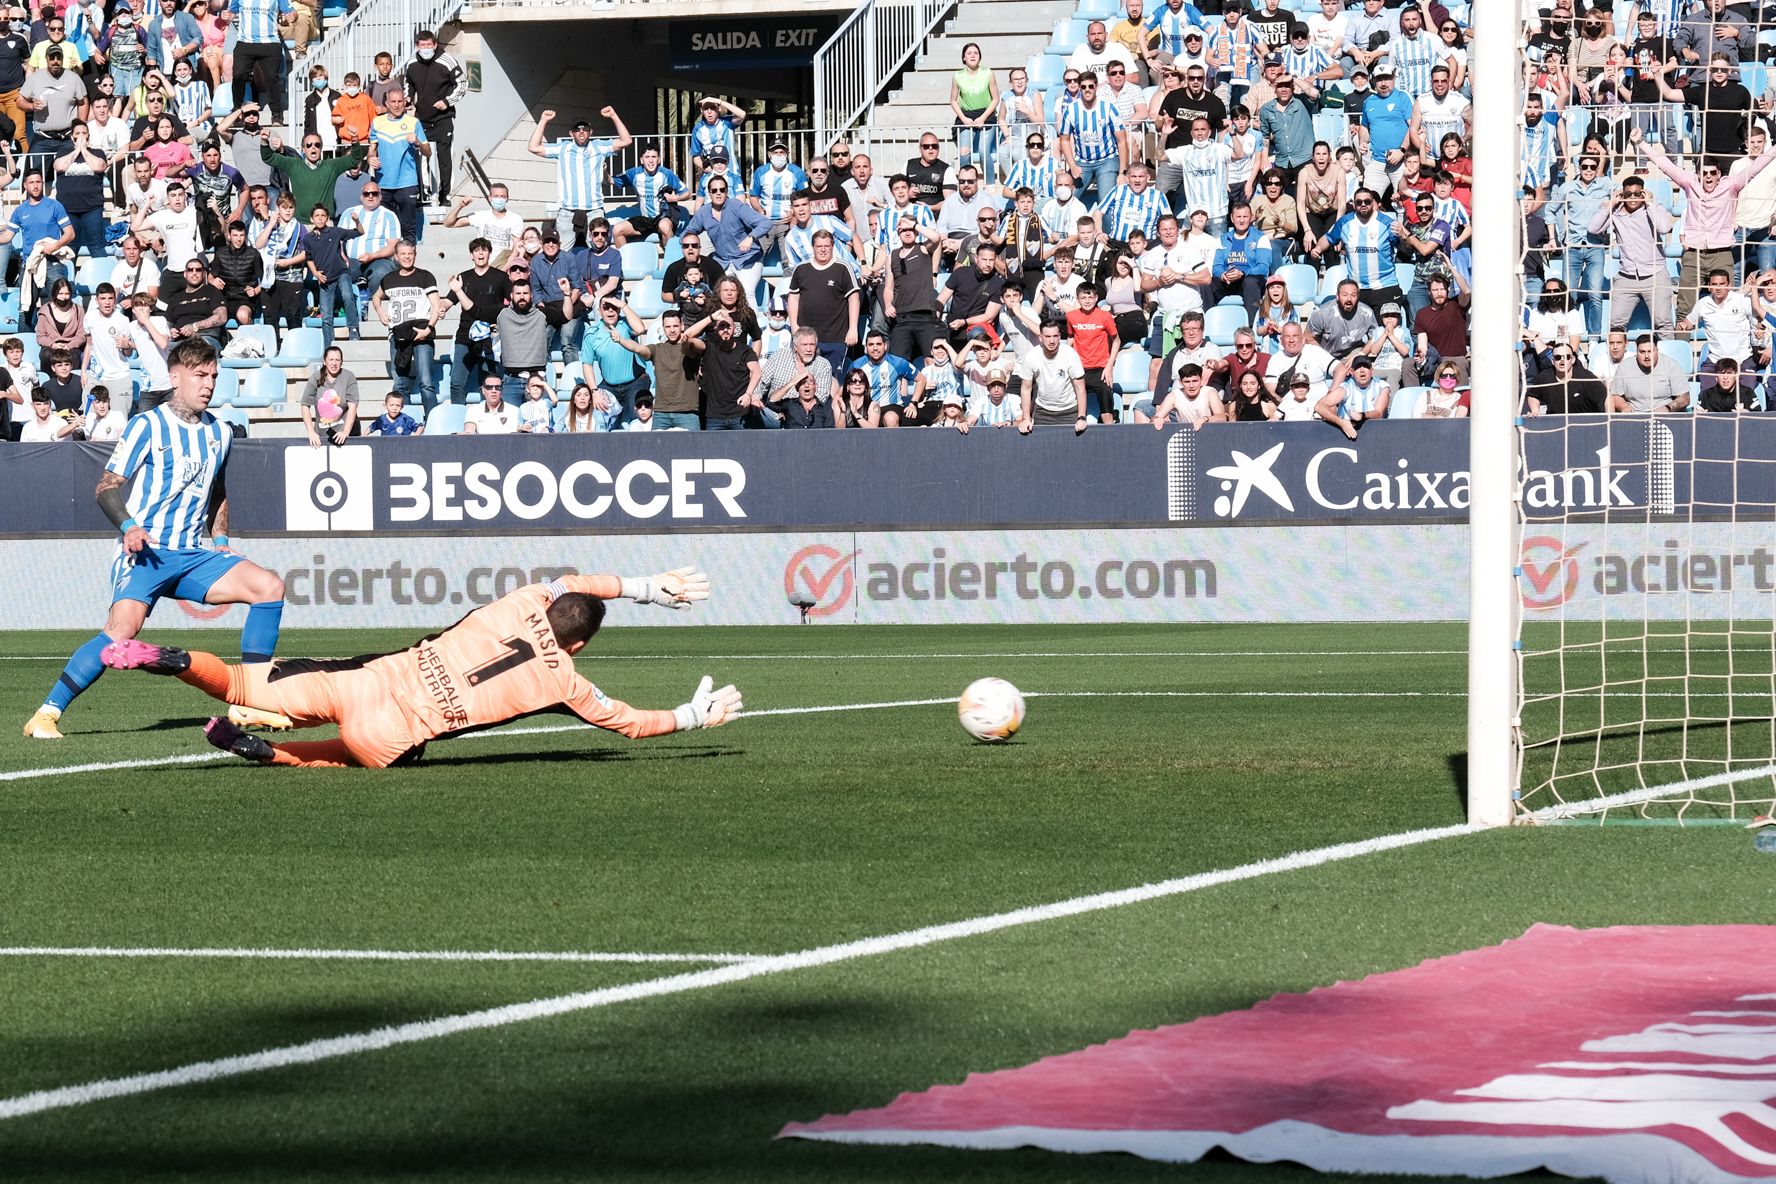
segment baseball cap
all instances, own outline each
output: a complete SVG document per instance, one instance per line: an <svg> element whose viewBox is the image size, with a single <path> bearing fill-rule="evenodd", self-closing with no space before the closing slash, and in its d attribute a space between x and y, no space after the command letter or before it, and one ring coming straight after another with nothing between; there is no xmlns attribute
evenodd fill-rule
<svg viewBox="0 0 1776 1184"><path fill-rule="evenodd" d="M1397 303L1389 302L1381 305L1380 312L1381 316L1393 315L1403 317L1403 308Z"/></svg>
<svg viewBox="0 0 1776 1184"><path fill-rule="evenodd" d="M767 151L773 151L779 149L788 150L788 142L783 137L774 137L769 142L767 146Z"/></svg>
<svg viewBox="0 0 1776 1184"><path fill-rule="evenodd" d="M1281 66L1283 62L1282 54L1272 53L1265 58L1263 63L1266 67L1273 66Z"/></svg>
<svg viewBox="0 0 1776 1184"><path fill-rule="evenodd" d="M1287 287L1287 282L1283 277L1277 276L1272 276L1267 280L1266 287L1272 286Z"/></svg>
<svg viewBox="0 0 1776 1184"><path fill-rule="evenodd" d="M1312 383L1307 376L1298 372L1294 372L1287 386L1291 389L1298 387L1311 387Z"/></svg>
<svg viewBox="0 0 1776 1184"><path fill-rule="evenodd" d="M582 119L573 124L571 130L591 130L592 126L590 121Z"/></svg>
<svg viewBox="0 0 1776 1184"><path fill-rule="evenodd" d="M1394 77L1395 72L1392 65L1385 63L1374 68L1370 75L1372 79L1379 79L1383 77Z"/></svg>
<svg viewBox="0 0 1776 1184"><path fill-rule="evenodd" d="M986 380L988 384L997 383L1004 384L1008 382L1008 375L1006 370L1003 366L995 365L988 368L986 372Z"/></svg>
<svg viewBox="0 0 1776 1184"><path fill-rule="evenodd" d="M543 230L539 237L541 242L548 242L553 241L559 243L561 239L559 232L556 228L550 227Z"/></svg>
<svg viewBox="0 0 1776 1184"><path fill-rule="evenodd" d="M1205 36L1202 29L1193 26L1185 29L1183 33L1183 38L1187 40L1192 38L1201 39Z"/></svg>
<svg viewBox="0 0 1776 1184"><path fill-rule="evenodd" d="M953 389L946 392L942 401L944 405L948 405L965 406L965 402L959 391Z"/></svg>
<svg viewBox="0 0 1776 1184"><path fill-rule="evenodd" d="M1359 355L1352 360L1352 369L1360 368L1373 369L1375 364L1374 359L1367 355Z"/></svg>
<svg viewBox="0 0 1776 1184"><path fill-rule="evenodd" d="M633 404L638 407L644 405L653 406L655 402L655 398L653 394L643 391L636 394L633 399Z"/></svg>
<svg viewBox="0 0 1776 1184"><path fill-rule="evenodd" d="M728 149L722 145L715 145L708 148L704 154L703 159L709 162L726 162L730 159Z"/></svg>

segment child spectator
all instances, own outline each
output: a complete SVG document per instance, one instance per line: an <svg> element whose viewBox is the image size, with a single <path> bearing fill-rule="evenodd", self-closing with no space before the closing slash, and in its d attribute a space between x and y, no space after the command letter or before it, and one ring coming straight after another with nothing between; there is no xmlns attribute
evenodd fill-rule
<svg viewBox="0 0 1776 1184"><path fill-rule="evenodd" d="M95 385L90 392L90 402L85 421L86 440L97 442L112 442L120 438L129 417L127 407L119 406L114 407L109 389L103 385Z"/></svg>
<svg viewBox="0 0 1776 1184"><path fill-rule="evenodd" d="M404 412L404 395L392 391L385 398L383 414L372 421L367 430L367 434L385 436L409 436L423 434L423 426Z"/></svg>
<svg viewBox="0 0 1776 1184"><path fill-rule="evenodd" d="M533 375L527 383L525 390L525 401L519 409L518 432L541 434L550 434L553 430L553 414L555 403L554 394L545 378Z"/></svg>
<svg viewBox="0 0 1776 1184"><path fill-rule="evenodd" d="M46 392L38 391L31 396L31 418L26 421L21 430L19 443L39 443L59 441L72 435L82 425L79 416L73 413L63 415L56 412Z"/></svg>
<svg viewBox="0 0 1776 1184"><path fill-rule="evenodd" d="M332 105L331 120L338 142L342 147L368 142L371 124L376 114L376 105L369 95L364 92L360 75L354 71L344 75L341 97Z"/></svg>
<svg viewBox="0 0 1776 1184"><path fill-rule="evenodd" d="M653 409L654 403L652 396L643 394L636 397L634 407L634 417L623 425L623 431L654 431Z"/></svg>

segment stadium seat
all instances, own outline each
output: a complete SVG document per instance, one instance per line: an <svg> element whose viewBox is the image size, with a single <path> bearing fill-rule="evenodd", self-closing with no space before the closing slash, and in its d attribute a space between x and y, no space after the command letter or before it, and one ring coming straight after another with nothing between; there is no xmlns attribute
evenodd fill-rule
<svg viewBox="0 0 1776 1184"><path fill-rule="evenodd" d="M1113 387L1118 393L1125 394L1145 393L1147 389L1148 375L1151 359L1142 351L1134 349L1125 349L1118 356L1113 373Z"/></svg>
<svg viewBox="0 0 1776 1184"><path fill-rule="evenodd" d="M1402 292L1409 291L1415 282L1417 265L1405 262L1401 262L1396 265L1397 282Z"/></svg>
<svg viewBox="0 0 1776 1184"><path fill-rule="evenodd" d="M424 430L426 435L455 435L461 433L466 417L466 407L451 403L439 403L425 417Z"/></svg>
<svg viewBox="0 0 1776 1184"><path fill-rule="evenodd" d="M1313 116L1315 139L1326 141L1334 151L1345 144L1348 134L1349 123L1347 117L1341 111L1323 111Z"/></svg>
<svg viewBox="0 0 1776 1184"><path fill-rule="evenodd" d="M1047 49L1047 54L1065 57L1071 54L1084 40L1087 22L1077 19L1058 21L1054 26L1050 43Z"/></svg>
<svg viewBox="0 0 1776 1184"><path fill-rule="evenodd" d="M638 283L628 297L628 302L638 316L646 320L650 320L660 315L667 307L661 298L661 284L657 278L647 278Z"/></svg>
<svg viewBox="0 0 1776 1184"><path fill-rule="evenodd" d="M659 255L653 244L644 242L629 242L620 249L624 278L630 281L652 278L660 273Z"/></svg>
<svg viewBox="0 0 1776 1184"><path fill-rule="evenodd" d="M284 371L273 366L261 365L249 371L239 393L230 403L235 407L262 408L282 404L287 396L287 386Z"/></svg>
<svg viewBox="0 0 1776 1184"><path fill-rule="evenodd" d="M552 430L557 433L565 432L567 423L568 402L564 399L555 404L552 410L551 417Z"/></svg>
<svg viewBox="0 0 1776 1184"><path fill-rule="evenodd" d="M1344 265L1336 264L1327 268L1321 277L1315 296L1316 301L1334 299L1338 285L1346 279L1348 274Z"/></svg>
<svg viewBox="0 0 1776 1184"><path fill-rule="evenodd" d="M286 331L282 346L276 355L269 362L274 366L286 369L306 369L320 362L325 346L321 328L305 326Z"/></svg>
<svg viewBox="0 0 1776 1184"><path fill-rule="evenodd" d="M18 331L21 313L20 306L20 294L18 288L9 288L0 292L0 332L11 334Z"/></svg>
<svg viewBox="0 0 1776 1184"><path fill-rule="evenodd" d="M1689 340L1665 338L1658 342L1659 352L1674 361L1685 375L1694 374L1696 366L1695 348Z"/></svg>
<svg viewBox="0 0 1776 1184"><path fill-rule="evenodd" d="M1403 388L1394 394L1390 401L1387 419L1415 419L1420 417L1423 405L1430 388L1421 386Z"/></svg>
<svg viewBox="0 0 1776 1184"><path fill-rule="evenodd" d="M1031 56L1027 65L1028 89L1033 92L1043 92L1061 85L1065 70L1064 62L1045 53Z"/></svg>
<svg viewBox="0 0 1776 1184"><path fill-rule="evenodd" d="M81 296L90 298L95 288L100 284L109 281L117 260L110 256L89 257L81 259L76 269L75 276L75 285Z"/></svg>
<svg viewBox="0 0 1776 1184"><path fill-rule="evenodd" d="M1107 20L1120 16L1120 5L1114 0L1081 0L1075 12L1075 19L1090 20Z"/></svg>
<svg viewBox="0 0 1776 1184"><path fill-rule="evenodd" d="M1318 288L1319 278L1317 269L1311 264L1288 264L1279 269L1276 274L1286 283L1289 301L1293 304L1302 305L1314 301Z"/></svg>
<svg viewBox="0 0 1776 1184"><path fill-rule="evenodd" d="M662 255L661 264L662 270L684 256L682 239L676 231L671 238L665 245Z"/></svg>
<svg viewBox="0 0 1776 1184"><path fill-rule="evenodd" d="M263 357L238 358L225 356L220 359L220 367L231 369L258 369L277 354L278 345L275 331L270 325L255 323L236 328L232 333L233 338L250 338L259 341L263 348Z"/></svg>
<svg viewBox="0 0 1776 1184"><path fill-rule="evenodd" d="M239 371L219 368L211 402L211 408L232 406L236 401L240 391Z"/></svg>
<svg viewBox="0 0 1776 1184"><path fill-rule="evenodd" d="M1215 345L1229 349L1234 343L1234 334L1239 329L1249 327L1250 320L1243 305L1237 299L1233 305L1223 304L1207 309L1204 314L1206 336Z"/></svg>
<svg viewBox="0 0 1776 1184"><path fill-rule="evenodd" d="M1767 66L1760 62L1741 63L1741 83L1750 93L1755 101L1762 98L1768 85L1769 71Z"/></svg>
<svg viewBox="0 0 1776 1184"><path fill-rule="evenodd" d="M1600 373L1602 368L1607 365L1609 356L1607 341L1597 341L1592 344L1588 352L1587 361L1587 368L1594 374Z"/></svg>
<svg viewBox="0 0 1776 1184"><path fill-rule="evenodd" d="M246 413L238 408L226 406L218 407L212 404L211 410L216 419L229 424L238 426L242 432L250 432L250 422Z"/></svg>

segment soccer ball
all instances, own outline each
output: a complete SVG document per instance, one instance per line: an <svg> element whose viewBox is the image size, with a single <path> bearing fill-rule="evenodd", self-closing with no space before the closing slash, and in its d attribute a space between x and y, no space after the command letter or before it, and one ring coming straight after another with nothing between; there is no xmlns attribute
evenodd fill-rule
<svg viewBox="0 0 1776 1184"><path fill-rule="evenodd" d="M1025 716L1025 699L1015 686L1002 679L989 677L976 680L965 688L957 702L960 725L973 738L984 743L999 743L1010 739L1020 728Z"/></svg>

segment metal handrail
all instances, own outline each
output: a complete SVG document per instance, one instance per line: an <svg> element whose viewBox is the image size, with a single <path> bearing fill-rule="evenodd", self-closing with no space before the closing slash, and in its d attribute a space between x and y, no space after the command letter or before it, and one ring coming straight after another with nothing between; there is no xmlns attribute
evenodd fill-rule
<svg viewBox="0 0 1776 1184"><path fill-rule="evenodd" d="M357 71L368 81L376 52L389 52L399 73L413 55L413 35L422 28L437 32L443 41L442 27L464 9L468 0L366 0L338 23L324 31L323 37L309 44L306 56L291 63L288 80L287 117L293 122L299 118L308 88L309 69L317 64L326 67L330 83L337 87L346 72Z"/></svg>
<svg viewBox="0 0 1776 1184"><path fill-rule="evenodd" d="M911 60L944 17L956 6L957 0L865 0L813 55L815 125L825 128L848 129L867 125L884 90L907 62Z"/></svg>

